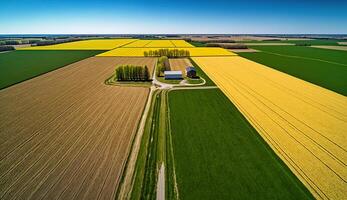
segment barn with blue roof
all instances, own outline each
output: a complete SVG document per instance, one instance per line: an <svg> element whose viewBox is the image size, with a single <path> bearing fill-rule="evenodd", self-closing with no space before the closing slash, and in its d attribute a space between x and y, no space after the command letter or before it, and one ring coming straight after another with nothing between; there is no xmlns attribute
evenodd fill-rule
<svg viewBox="0 0 347 200"><path fill-rule="evenodd" d="M195 67L189 66L188 67L187 66L185 70L186 72L186 76L190 78L192 78L196 77L196 71Z"/></svg>

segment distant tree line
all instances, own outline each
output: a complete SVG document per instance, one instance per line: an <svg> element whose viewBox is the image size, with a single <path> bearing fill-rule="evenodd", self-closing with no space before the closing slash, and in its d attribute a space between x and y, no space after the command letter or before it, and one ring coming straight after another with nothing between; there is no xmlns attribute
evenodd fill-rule
<svg viewBox="0 0 347 200"><path fill-rule="evenodd" d="M78 41L82 40L79 38L69 38L65 39L61 39L45 40L39 41L35 44L38 46L43 46L57 44L71 42Z"/></svg>
<svg viewBox="0 0 347 200"><path fill-rule="evenodd" d="M11 51L16 49L12 46L0 46L0 52L5 51Z"/></svg>
<svg viewBox="0 0 347 200"><path fill-rule="evenodd" d="M166 56L161 56L158 60L156 69L156 73L158 77L163 76L164 71L168 71L170 70L170 66L168 57Z"/></svg>
<svg viewBox="0 0 347 200"><path fill-rule="evenodd" d="M204 39L193 39L193 42L197 42L210 43L236 43L236 41L229 39L206 39L208 40Z"/></svg>
<svg viewBox="0 0 347 200"><path fill-rule="evenodd" d="M15 40L11 39L13 40L2 40L0 41L0 45L14 45L29 44L33 44L38 42L42 40L40 39L21 39Z"/></svg>
<svg viewBox="0 0 347 200"><path fill-rule="evenodd" d="M116 73L116 77L117 81L148 81L150 80L150 76L148 68L145 64L145 66L124 65L122 65L117 67L116 67L115 71Z"/></svg>
<svg viewBox="0 0 347 200"><path fill-rule="evenodd" d="M262 39L264 40L260 40L263 41L283 41L280 39Z"/></svg>
<svg viewBox="0 0 347 200"><path fill-rule="evenodd" d="M307 43L296 43L295 46L311 46L311 44Z"/></svg>
<svg viewBox="0 0 347 200"><path fill-rule="evenodd" d="M169 49L165 48L167 49L162 49L154 50L144 51L144 56L147 57L158 57L165 56L169 58L185 57L189 57L190 56L190 52L188 50L180 49Z"/></svg>
<svg viewBox="0 0 347 200"><path fill-rule="evenodd" d="M210 47L219 47L227 49L246 49L248 48L247 45L238 43L209 43L205 46Z"/></svg>

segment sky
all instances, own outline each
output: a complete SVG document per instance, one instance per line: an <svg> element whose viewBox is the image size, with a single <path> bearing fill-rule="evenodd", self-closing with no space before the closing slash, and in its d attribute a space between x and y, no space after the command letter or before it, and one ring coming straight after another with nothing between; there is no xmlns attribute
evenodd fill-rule
<svg viewBox="0 0 347 200"><path fill-rule="evenodd" d="M0 34L347 34L347 0L342 1L332 0L327 1L313 0L273 0L257 1L253 0L225 1L212 0L208 1L168 0L91 0L5 0L1 2L0 17Z"/></svg>

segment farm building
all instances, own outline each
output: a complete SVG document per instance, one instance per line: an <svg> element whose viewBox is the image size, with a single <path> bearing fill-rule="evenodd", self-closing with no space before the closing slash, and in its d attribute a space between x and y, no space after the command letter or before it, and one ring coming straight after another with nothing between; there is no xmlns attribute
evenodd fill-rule
<svg viewBox="0 0 347 200"><path fill-rule="evenodd" d="M165 79L182 79L182 71L164 71L164 75Z"/></svg>
<svg viewBox="0 0 347 200"><path fill-rule="evenodd" d="M186 76L190 78L196 77L196 69L194 67L188 66L190 67L186 67L185 72L186 70Z"/></svg>

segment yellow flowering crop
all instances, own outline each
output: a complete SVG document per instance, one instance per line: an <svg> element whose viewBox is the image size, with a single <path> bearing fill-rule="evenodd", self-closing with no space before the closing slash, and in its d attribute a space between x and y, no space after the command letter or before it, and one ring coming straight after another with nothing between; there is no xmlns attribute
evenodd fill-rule
<svg viewBox="0 0 347 200"><path fill-rule="evenodd" d="M131 43L124 46L122 47L137 48L164 48L183 47L195 47L183 40L138 40L136 41Z"/></svg>
<svg viewBox="0 0 347 200"><path fill-rule="evenodd" d="M347 157L346 149L347 145L347 98L341 95L257 63L237 56L227 57L194 57L193 59L237 107L277 154L307 187L317 199L345 199L347 188L347 169L346 165Z"/></svg>
<svg viewBox="0 0 347 200"><path fill-rule="evenodd" d="M64 43L52 45L43 46L39 46L24 48L21 49L24 50L108 50L116 48L122 46L131 42L136 41L136 39L99 39L95 40L86 40L71 42Z"/></svg>

